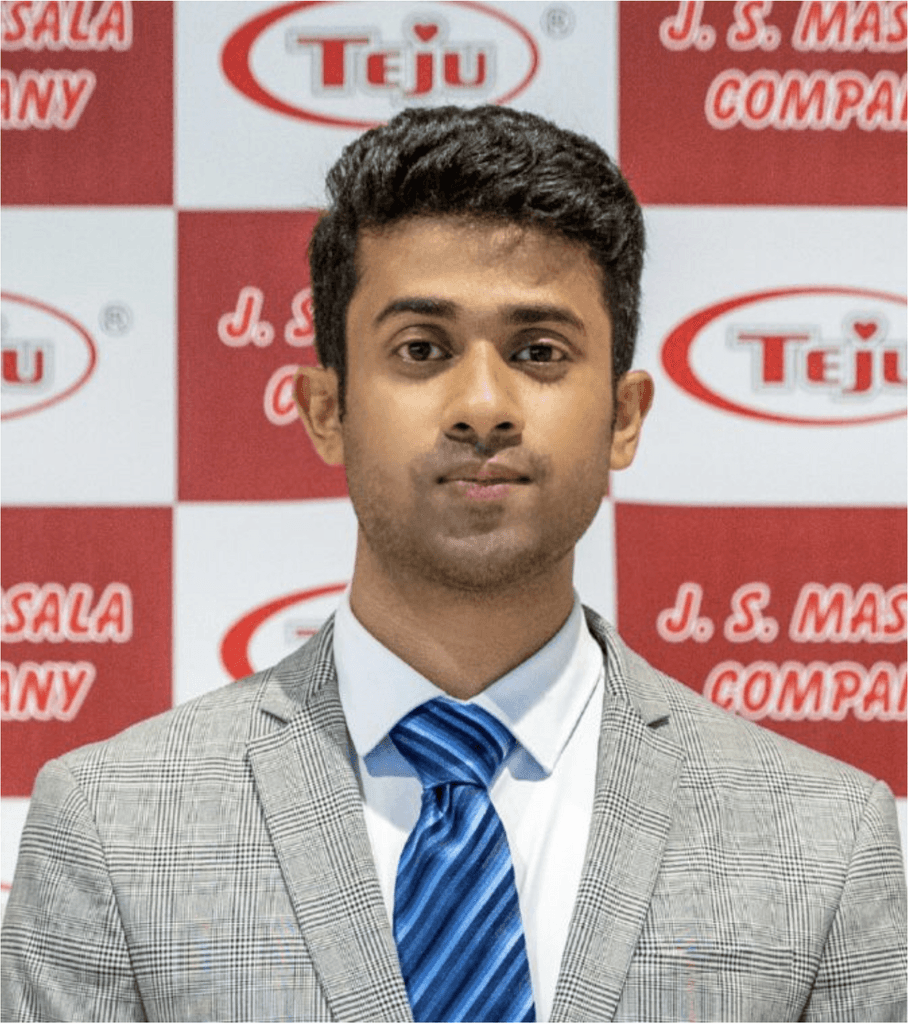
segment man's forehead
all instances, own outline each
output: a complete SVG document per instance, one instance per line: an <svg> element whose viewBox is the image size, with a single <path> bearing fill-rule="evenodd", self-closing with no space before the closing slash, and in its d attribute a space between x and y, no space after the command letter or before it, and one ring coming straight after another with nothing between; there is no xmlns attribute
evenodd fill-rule
<svg viewBox="0 0 908 1024"><path fill-rule="evenodd" d="M454 244L479 266L493 266L506 262L517 265L541 279L560 274L570 267L591 274L601 289L602 270L591 257L587 246L545 226L502 218L478 217L463 215L430 216L418 215L380 226L368 225L360 230L357 248L357 276L361 282L373 259L382 261L399 256L405 259L417 249L424 250Z"/></svg>

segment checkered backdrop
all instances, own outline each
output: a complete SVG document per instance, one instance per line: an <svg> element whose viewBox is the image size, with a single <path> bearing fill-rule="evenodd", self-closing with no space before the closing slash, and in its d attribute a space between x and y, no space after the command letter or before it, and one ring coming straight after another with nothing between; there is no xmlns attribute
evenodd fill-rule
<svg viewBox="0 0 908 1024"><path fill-rule="evenodd" d="M335 605L351 573L356 529L342 471L321 465L294 413L289 386L297 365L315 362L306 249L328 169L346 143L406 105L500 103L536 112L593 137L618 158L645 207L650 240L638 363L656 378L656 399L635 467L613 478L613 492L578 548L576 587L644 656L720 705L885 778L905 808L906 241L904 237L907 3L795 2L484 3L48 2L2 3L2 454L3 458L2 881L9 882L34 776L44 761L277 660L315 631Z"/></svg>

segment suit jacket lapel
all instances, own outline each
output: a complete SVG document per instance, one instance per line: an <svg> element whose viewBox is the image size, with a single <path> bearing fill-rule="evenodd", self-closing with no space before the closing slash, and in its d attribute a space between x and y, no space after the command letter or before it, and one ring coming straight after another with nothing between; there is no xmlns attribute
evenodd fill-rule
<svg viewBox="0 0 908 1024"><path fill-rule="evenodd" d="M627 971L649 907L670 825L674 796L683 761L683 750L670 736L668 709L658 698L658 686L653 686L654 672L639 659L631 659L618 638L598 616L586 610L590 628L606 654L607 671L595 796L586 859L561 967L551 1021L608 1021L614 1018ZM633 698L627 684L631 679L636 684Z"/></svg>
<svg viewBox="0 0 908 1024"><path fill-rule="evenodd" d="M355 773L356 754L349 742L336 684L331 647L332 619L309 644L276 667L263 695L262 711L286 723L249 743L248 754L261 804L300 927L334 1016L340 1020L412 1020L392 934L376 874Z"/></svg>

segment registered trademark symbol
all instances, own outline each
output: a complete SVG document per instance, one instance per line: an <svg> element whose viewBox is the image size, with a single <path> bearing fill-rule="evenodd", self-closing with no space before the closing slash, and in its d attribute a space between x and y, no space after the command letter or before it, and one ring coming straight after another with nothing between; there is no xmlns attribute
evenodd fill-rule
<svg viewBox="0 0 908 1024"><path fill-rule="evenodd" d="M554 38L564 38L570 35L573 31L575 24L574 14L570 8L565 6L553 6L546 9L541 20L542 27L546 34Z"/></svg>
<svg viewBox="0 0 908 1024"><path fill-rule="evenodd" d="M107 305L102 308L99 315L100 328L107 334L114 337L124 336L130 329L132 325L132 314L130 308L124 304L115 302Z"/></svg>

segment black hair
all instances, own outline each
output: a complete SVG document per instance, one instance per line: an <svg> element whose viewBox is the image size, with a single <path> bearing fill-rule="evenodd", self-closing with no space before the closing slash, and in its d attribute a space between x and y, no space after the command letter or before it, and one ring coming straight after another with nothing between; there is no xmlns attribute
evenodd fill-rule
<svg viewBox="0 0 908 1024"><path fill-rule="evenodd" d="M338 377L340 416L344 415L347 310L357 283L357 245L362 229L377 229L418 216L453 216L514 223L555 233L583 246L602 273L605 306L611 317L613 385L631 367L639 319L640 285L645 239L641 208L616 164L596 142L532 114L498 106L448 107L406 109L383 126L372 129L347 146L326 177L330 204L314 229L309 249L317 356L323 366L335 369Z"/></svg>

